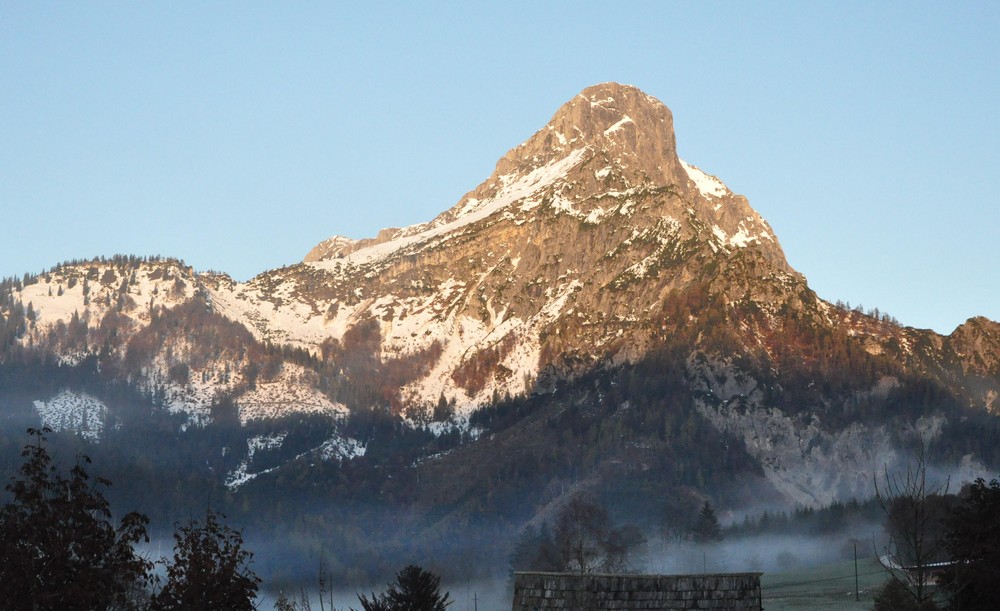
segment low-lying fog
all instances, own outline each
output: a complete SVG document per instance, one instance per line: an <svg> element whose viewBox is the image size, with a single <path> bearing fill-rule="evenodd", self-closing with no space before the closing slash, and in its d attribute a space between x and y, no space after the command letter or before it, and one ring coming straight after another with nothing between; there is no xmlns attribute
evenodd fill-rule
<svg viewBox="0 0 1000 611"><path fill-rule="evenodd" d="M853 559L856 544L858 558L874 556L873 537L881 537L881 525L872 524L865 527L855 527L852 532L817 536L764 535L727 539L716 544L700 545L688 542L674 542L652 539L633 558L630 572L653 574L690 574L724 572L782 572ZM442 580L442 590L450 592L451 611L508 611L512 603L512 582L508 574L502 573L488 579L450 583L446 576ZM385 591L386 582L355 588L335 588L333 595L333 605L339 611L362 608L356 594ZM264 584L262 610L271 610L278 593ZM309 591L312 611L321 609L316 589L313 584ZM298 599L299 590L284 592L290 598ZM328 595L323 608L330 611ZM484 550L484 555L490 555L490 550Z"/></svg>

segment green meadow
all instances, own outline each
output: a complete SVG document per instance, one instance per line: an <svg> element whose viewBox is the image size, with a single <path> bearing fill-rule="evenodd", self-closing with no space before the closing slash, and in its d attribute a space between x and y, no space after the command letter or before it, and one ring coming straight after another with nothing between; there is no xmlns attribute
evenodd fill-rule
<svg viewBox="0 0 1000 611"><path fill-rule="evenodd" d="M795 569L780 573L766 573L761 577L763 606L766 611L787 610L809 611L814 610L871 610L873 602L873 593L887 578L887 573L875 558L858 559L857 568L857 600L855 585L855 565L853 559L811 568Z"/></svg>

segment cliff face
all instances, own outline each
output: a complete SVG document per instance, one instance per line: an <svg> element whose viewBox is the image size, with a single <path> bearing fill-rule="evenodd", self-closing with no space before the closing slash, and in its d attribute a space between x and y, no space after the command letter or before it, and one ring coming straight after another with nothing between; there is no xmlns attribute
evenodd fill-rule
<svg viewBox="0 0 1000 611"><path fill-rule="evenodd" d="M425 376L408 382L403 401L431 402L443 393L470 407L497 393L517 394L530 390L540 374L570 375L596 363L629 361L645 353L665 327L660 308L667 295L713 279L718 269L737 259L752 275L723 290L776 299L789 283L804 286L804 280L790 268L769 226L740 196L677 156L671 113L666 106L633 87L610 83L588 88L564 105L544 128L500 159L493 175L433 221L407 228L383 230L375 239L356 241L335 237L313 248L303 264L257 277L248 284L214 291L213 300L223 309L252 320L261 339L315 345L329 338L341 339L347 330L365 320L378 320L382 355L417 354L441 344L441 355Z"/></svg>

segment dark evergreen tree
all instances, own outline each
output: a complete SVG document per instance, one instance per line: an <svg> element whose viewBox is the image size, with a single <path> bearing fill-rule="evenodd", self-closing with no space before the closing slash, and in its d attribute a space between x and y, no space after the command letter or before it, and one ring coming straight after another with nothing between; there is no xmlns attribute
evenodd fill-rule
<svg viewBox="0 0 1000 611"><path fill-rule="evenodd" d="M160 592L153 597L153 608L157 610L204 610L225 609L235 611L254 609L260 580L250 567L253 553L244 549L242 535L219 521L220 515L209 509L203 523L193 520L184 526L180 526L174 535L175 543L173 560L166 563L166 583Z"/></svg>
<svg viewBox="0 0 1000 611"><path fill-rule="evenodd" d="M722 538L721 525L710 502L705 501L701 509L697 518L692 527L692 535L696 543L710 543L720 541Z"/></svg>
<svg viewBox="0 0 1000 611"><path fill-rule="evenodd" d="M937 611L939 608L933 600L926 600L918 603L902 581L890 579L875 591L873 598L873 611Z"/></svg>
<svg viewBox="0 0 1000 611"><path fill-rule="evenodd" d="M298 611L297 606L294 601L286 596L282 590L275 601L274 606L275 611Z"/></svg>
<svg viewBox="0 0 1000 611"><path fill-rule="evenodd" d="M433 420L437 422L443 422L449 420L454 414L454 406L448 402L443 393L442 393L433 411Z"/></svg>
<svg viewBox="0 0 1000 611"><path fill-rule="evenodd" d="M112 525L110 506L98 487L110 485L102 478L91 479L84 466L90 463L89 457L81 456L66 479L54 466L45 446L47 429L32 430L28 433L35 438L23 451L24 462L6 489L14 498L0 509L0 599L5 609L104 609L126 605L136 590L143 591L151 563L136 555L133 545L141 540L148 541L145 516L134 512L125 515L117 529Z"/></svg>
<svg viewBox="0 0 1000 611"><path fill-rule="evenodd" d="M372 593L370 598L362 594L357 595L364 611L444 611L451 603L448 592L440 593L440 576L414 565L409 565L397 573L395 582L388 584L388 590L381 594Z"/></svg>
<svg viewBox="0 0 1000 611"><path fill-rule="evenodd" d="M981 477L962 491L960 504L952 510L947 520L947 548L954 563L941 582L942 587L951 594L951 608L966 611L990 610L1000 608L1000 483L995 479L987 485Z"/></svg>

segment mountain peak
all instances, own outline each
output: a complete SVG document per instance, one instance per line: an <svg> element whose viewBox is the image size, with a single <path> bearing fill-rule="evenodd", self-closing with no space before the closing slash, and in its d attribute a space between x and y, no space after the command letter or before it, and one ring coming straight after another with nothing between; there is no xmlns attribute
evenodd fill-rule
<svg viewBox="0 0 1000 611"><path fill-rule="evenodd" d="M767 223L749 205L744 197L733 194L720 180L681 160L677 155L672 113L666 105L635 87L611 82L588 87L562 105L544 127L500 158L492 175L460 199L455 205L428 222L399 229L385 229L376 237L352 242L334 238L315 247L304 259L309 263L348 257L351 263L377 261L403 247L409 247L482 220L504 209L509 216L530 215L544 201L558 213L570 213L592 225L604 218L626 218L634 208L626 204L618 215L609 215L608 202L645 190L666 188L680 197L657 200L657 206L668 206L653 216L677 218L696 213L722 250L757 243L782 270L791 271ZM518 202L515 212L507 208Z"/></svg>
<svg viewBox="0 0 1000 611"><path fill-rule="evenodd" d="M611 191L623 191L640 186L677 186L682 190L699 189L698 180L704 174L696 169L693 173L677 156L672 113L663 103L633 86L609 82L588 87L560 107L544 127L500 158L492 175L475 189L465 194L457 204L428 223L401 230L392 237L410 235L452 223L464 216L489 208L489 203L503 199L503 194L518 190L538 191L548 185L555 174L561 174L566 182L576 182L580 188L574 191L574 197ZM718 192L729 192L716 180Z"/></svg>
<svg viewBox="0 0 1000 611"><path fill-rule="evenodd" d="M428 222L400 229L385 229L375 238L353 241L335 237L316 246L304 258L305 263L346 256L360 249L437 230L455 223L458 219L493 209L488 203L501 199L501 194L510 191L541 189L557 176L565 174L567 179L575 168L580 170L598 155L606 168L600 175L602 180L614 167L621 190L640 185L669 186L698 185L690 176L691 172L677 157L672 113L663 103L633 86L609 82L586 88L559 108L548 124L523 143L513 148L497 162L494 173L475 189L464 195L455 206ZM585 170L590 175L586 182L596 182L592 170ZM598 187L595 183L594 189L607 189L607 185Z"/></svg>
<svg viewBox="0 0 1000 611"><path fill-rule="evenodd" d="M546 126L521 145L513 149L497 163L497 174L507 174L542 164L564 156L570 151L587 147L594 151L604 151L611 155L618 166L629 173L638 182L649 181L658 185L685 184L687 177L677 157L672 113L663 103L633 86L609 82L589 87L560 107Z"/></svg>

